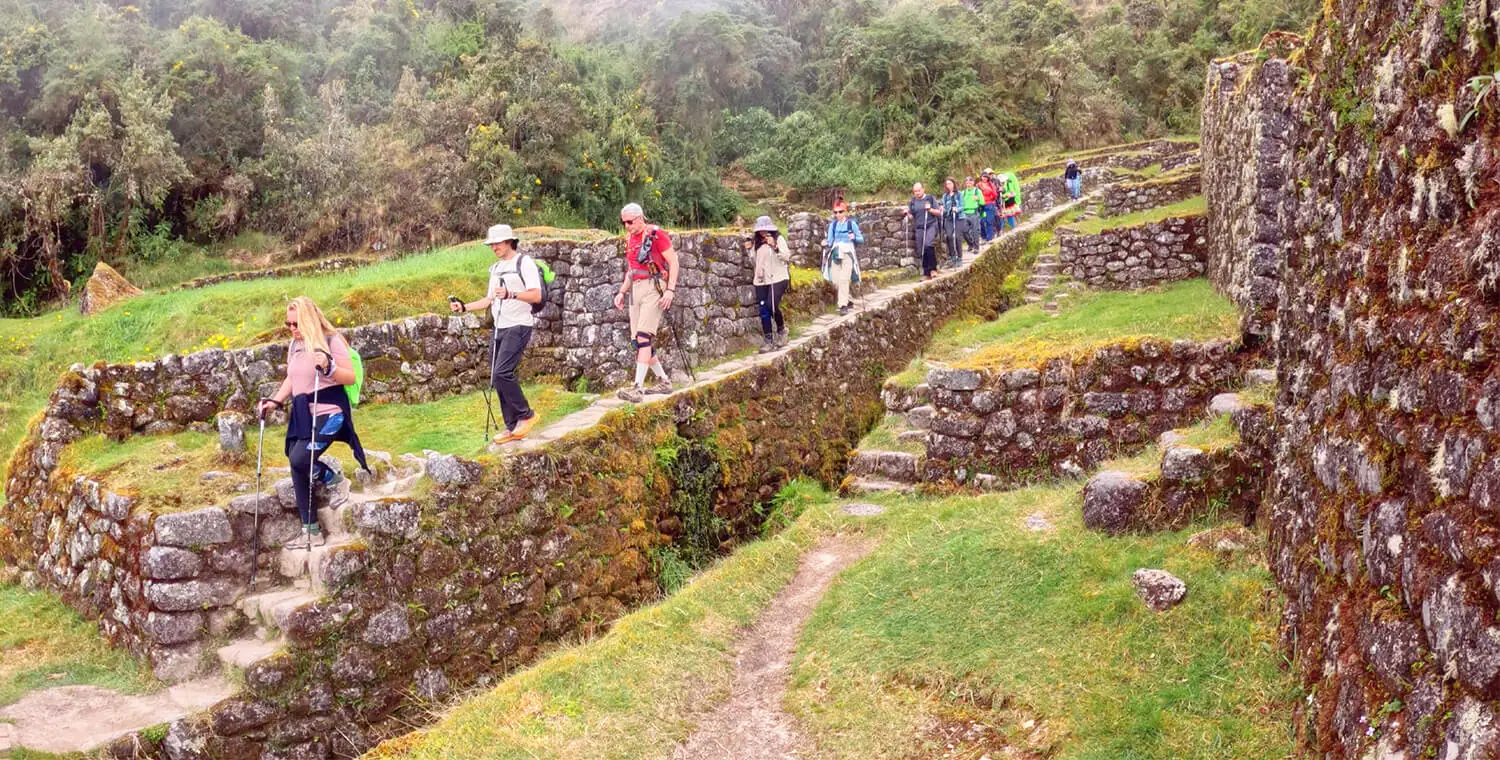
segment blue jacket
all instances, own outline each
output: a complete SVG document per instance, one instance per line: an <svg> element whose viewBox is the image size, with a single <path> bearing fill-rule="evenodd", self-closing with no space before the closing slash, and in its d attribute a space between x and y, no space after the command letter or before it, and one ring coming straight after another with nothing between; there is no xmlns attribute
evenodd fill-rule
<svg viewBox="0 0 1500 760"><path fill-rule="evenodd" d="M857 219L850 215L843 224L835 220L830 222L825 238L827 244L831 245L843 242L851 242L857 245L863 245L864 241Z"/></svg>

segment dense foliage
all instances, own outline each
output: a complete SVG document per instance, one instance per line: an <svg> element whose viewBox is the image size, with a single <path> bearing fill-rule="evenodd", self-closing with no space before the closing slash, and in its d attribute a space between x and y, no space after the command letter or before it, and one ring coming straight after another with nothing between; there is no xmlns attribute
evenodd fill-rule
<svg viewBox="0 0 1500 760"><path fill-rule="evenodd" d="M655 219L678 225L721 224L741 210L744 201L719 181L722 169L736 162L752 175L806 190L837 185L870 192L1048 139L1075 146L1195 128L1205 60L1253 44L1271 27L1298 27L1312 0L993 0L969 4L860 0L678 0L641 12L619 0L432 0L0 0L0 313L32 313L102 260L124 265L170 261L253 230L283 242L286 256L381 246L415 247L476 233L492 222L611 226L620 203L641 200ZM575 29L570 20L606 18L597 29Z"/></svg>

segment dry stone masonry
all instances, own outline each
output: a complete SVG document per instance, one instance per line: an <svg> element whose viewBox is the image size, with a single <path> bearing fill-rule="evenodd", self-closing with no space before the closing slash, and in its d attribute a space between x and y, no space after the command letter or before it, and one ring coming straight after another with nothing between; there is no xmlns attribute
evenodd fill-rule
<svg viewBox="0 0 1500 760"><path fill-rule="evenodd" d="M1252 278L1276 276L1274 338L1280 384L1274 409L1274 472L1267 510L1271 570L1286 596L1282 640L1304 683L1297 724L1303 753L1333 760L1408 758L1479 760L1500 752L1500 453L1500 379L1494 359L1500 355L1500 113L1491 102L1477 103L1469 82L1491 74L1500 21L1486 3L1328 0L1303 49L1291 52L1269 43L1262 53L1216 64L1209 76L1203 125L1206 192L1211 202L1213 279L1264 324L1271 286Z"/></svg>
<svg viewBox="0 0 1500 760"><path fill-rule="evenodd" d="M1248 337L1269 338L1275 315L1283 250L1285 206L1291 199L1286 162L1294 125L1290 98L1296 75L1285 57L1300 38L1276 34L1265 41L1265 57L1255 51L1210 64L1205 94L1202 139L1206 177L1203 186L1209 210L1207 257L1209 276L1217 289L1237 304L1242 315L1242 330Z"/></svg>
<svg viewBox="0 0 1500 760"><path fill-rule="evenodd" d="M1195 167L1178 172L1169 173L1149 180L1121 183L1106 187L1101 193L1102 217L1120 216L1170 205L1202 194L1202 172Z"/></svg>
<svg viewBox="0 0 1500 760"><path fill-rule="evenodd" d="M1130 290L1202 276L1205 269L1205 233L1208 225L1202 215L1171 218L1142 225L1109 229L1093 235L1080 234L1065 227L1058 228L1057 238L1063 271L1073 279L1098 289L1113 290Z"/></svg>
<svg viewBox="0 0 1500 760"><path fill-rule="evenodd" d="M1231 342L1192 343L1146 340L1099 350L1078 360L1055 358L1034 367L990 370L936 369L928 373L927 384L932 410L907 413L930 416L925 473L928 479L966 481L978 474L993 475L1001 486L1059 474L1078 476L1101 462L1145 444L1201 414L1212 394L1239 385L1243 358Z"/></svg>

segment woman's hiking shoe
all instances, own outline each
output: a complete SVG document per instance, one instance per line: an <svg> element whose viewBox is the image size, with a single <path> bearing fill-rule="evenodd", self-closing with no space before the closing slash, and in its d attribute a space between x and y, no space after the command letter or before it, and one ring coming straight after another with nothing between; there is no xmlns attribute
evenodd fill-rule
<svg viewBox="0 0 1500 760"><path fill-rule="evenodd" d="M777 344L774 337L768 334L763 337L763 345L758 349L758 353L763 354L771 353L777 349Z"/></svg>
<svg viewBox="0 0 1500 760"><path fill-rule="evenodd" d="M670 395L673 391L673 386L671 382L664 380L653 385L649 386L644 389L644 393L648 395Z"/></svg>
<svg viewBox="0 0 1500 760"><path fill-rule="evenodd" d="M851 307L847 305L843 306L840 306L838 310L839 315L846 315L851 311Z"/></svg>
<svg viewBox="0 0 1500 760"><path fill-rule="evenodd" d="M535 426L539 420L538 416L534 414L532 416L519 421L511 432L512 440L522 440Z"/></svg>
<svg viewBox="0 0 1500 760"><path fill-rule="evenodd" d="M322 533L320 525L314 524L310 526L304 526L303 532L285 546L294 550L307 550L327 545L326 535Z"/></svg>
<svg viewBox="0 0 1500 760"><path fill-rule="evenodd" d="M621 389L616 394L619 399L632 403L641 403L644 399L644 389L633 385L632 387Z"/></svg>
<svg viewBox="0 0 1500 760"><path fill-rule="evenodd" d="M784 328L777 333L776 340L776 344L780 347L784 347L788 345L788 331Z"/></svg>

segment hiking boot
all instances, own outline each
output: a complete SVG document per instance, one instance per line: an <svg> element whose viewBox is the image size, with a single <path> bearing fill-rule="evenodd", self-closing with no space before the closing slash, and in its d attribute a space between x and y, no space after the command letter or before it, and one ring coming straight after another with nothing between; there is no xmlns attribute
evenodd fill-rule
<svg viewBox="0 0 1500 760"><path fill-rule="evenodd" d="M303 531L295 538L287 544L286 548L297 550L308 550L326 545L327 539L321 530L321 526L315 523L311 525L305 525Z"/></svg>
<svg viewBox="0 0 1500 760"><path fill-rule="evenodd" d="M511 430L507 430L492 437L492 443L496 445L501 445L517 440L514 434Z"/></svg>
<svg viewBox="0 0 1500 760"><path fill-rule="evenodd" d="M632 403L639 404L644 400L644 389L633 385L632 387L619 390L617 393L617 397L622 400Z"/></svg>
<svg viewBox="0 0 1500 760"><path fill-rule="evenodd" d="M784 327L776 334L776 344L780 347L785 347L788 343L788 332Z"/></svg>
<svg viewBox="0 0 1500 760"><path fill-rule="evenodd" d="M673 386L671 382L666 380L661 381L643 389L644 394L651 395L670 395L673 391Z"/></svg>
<svg viewBox="0 0 1500 760"><path fill-rule="evenodd" d="M523 439L538 422L540 418L534 414L532 416L518 421L515 427L511 432L511 437L513 441Z"/></svg>
<svg viewBox="0 0 1500 760"><path fill-rule="evenodd" d="M851 308L849 305L839 306L838 313L840 315L846 315L850 312Z"/></svg>
<svg viewBox="0 0 1500 760"><path fill-rule="evenodd" d="M772 335L768 334L763 337L763 345L758 349L758 353L763 354L771 353L777 349L777 345L775 339Z"/></svg>
<svg viewBox="0 0 1500 760"><path fill-rule="evenodd" d="M317 479L318 483L325 487L332 487L338 484L343 478L340 472L330 467L326 467L318 474Z"/></svg>

